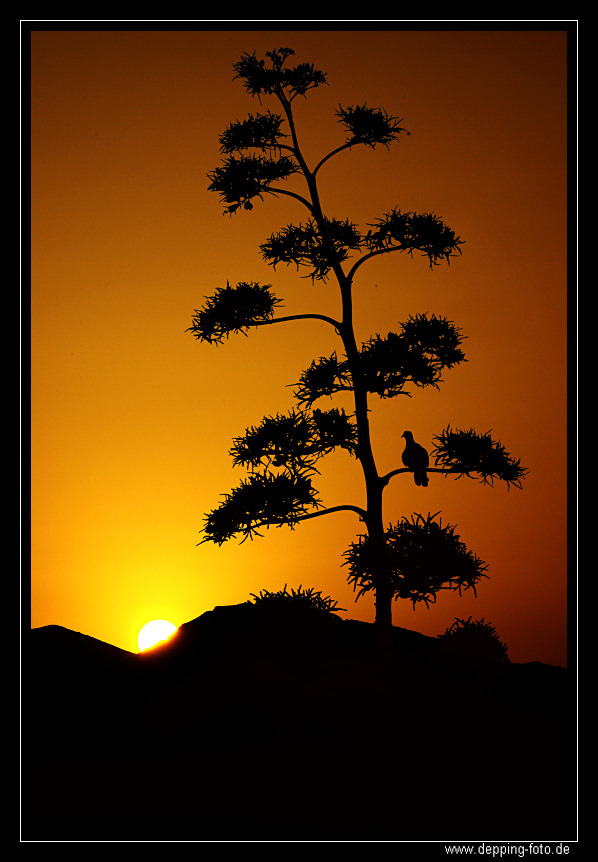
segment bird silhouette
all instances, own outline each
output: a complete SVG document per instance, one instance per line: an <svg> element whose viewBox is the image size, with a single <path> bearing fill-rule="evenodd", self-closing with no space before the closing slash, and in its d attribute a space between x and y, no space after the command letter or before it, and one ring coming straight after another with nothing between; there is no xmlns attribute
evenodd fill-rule
<svg viewBox="0 0 598 862"><path fill-rule="evenodd" d="M428 478L426 470L429 464L429 458L428 453L424 447L414 441L412 432L406 431L401 435L406 439L405 448L402 455L403 464L414 474L414 481L417 486L428 487Z"/></svg>

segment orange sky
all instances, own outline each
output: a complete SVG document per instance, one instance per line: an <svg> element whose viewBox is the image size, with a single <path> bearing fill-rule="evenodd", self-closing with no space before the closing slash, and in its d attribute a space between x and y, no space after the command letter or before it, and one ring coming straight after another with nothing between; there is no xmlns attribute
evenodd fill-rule
<svg viewBox="0 0 598 862"><path fill-rule="evenodd" d="M361 266L354 287L357 339L363 341L422 311L444 315L464 331L467 362L447 374L440 389L371 404L374 448L380 473L399 467L405 428L427 447L446 426L489 432L530 470L522 491L432 475L428 489L416 488L410 476L395 476L385 493L385 522L418 512L437 512L490 567L476 597L440 592L436 606L393 603L393 623L431 635L441 634L456 618L483 618L495 626L514 660L566 664L567 622L566 481L566 35L564 31L453 30L286 31L36 31L32 33L32 626L59 624L135 652L141 625L157 617L181 624L220 604L242 602L261 590L311 586L333 597L354 619L374 620L371 594L355 603L341 555L364 526L349 511L270 532L252 543L197 546L204 515L245 475L227 455L233 439L266 416L294 406L290 387L313 359L338 349L332 329L317 321L265 327L212 348L186 333L194 309L227 280L268 282L285 302L284 313L317 312L339 316L335 282L313 284L290 268L265 266L258 245L282 227L308 218L296 200L271 198L229 219L205 178L220 162L218 137L231 122L261 109L232 74L240 54L286 46L327 73L329 84L295 102L298 131L312 165L345 139L334 115L339 104L383 107L412 133L389 149L357 148L334 157L320 173L324 211L364 227L393 208L437 213L465 242L462 256L430 272L426 259L392 254ZM320 497L327 506L364 503L363 481L357 463L340 453L321 462Z"/></svg>

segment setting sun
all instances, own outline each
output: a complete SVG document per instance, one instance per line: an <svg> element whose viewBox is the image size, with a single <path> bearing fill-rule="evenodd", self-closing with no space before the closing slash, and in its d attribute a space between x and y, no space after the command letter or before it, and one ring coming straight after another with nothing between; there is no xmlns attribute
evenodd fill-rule
<svg viewBox="0 0 598 862"><path fill-rule="evenodd" d="M143 626L138 635L138 645L140 651L148 649L165 640L173 634L178 629L175 625L168 621L164 620L154 620Z"/></svg>

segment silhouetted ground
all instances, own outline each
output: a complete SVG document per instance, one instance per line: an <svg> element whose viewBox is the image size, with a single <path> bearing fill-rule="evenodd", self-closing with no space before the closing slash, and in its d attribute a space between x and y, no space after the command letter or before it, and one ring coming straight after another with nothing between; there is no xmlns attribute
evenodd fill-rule
<svg viewBox="0 0 598 862"><path fill-rule="evenodd" d="M23 840L299 841L304 840L574 840L574 741L571 719L574 696L567 670L534 662L485 671L446 654L440 640L395 627L395 653L389 658L377 645L372 625L326 614L271 610L251 603L215 609L186 624L163 646L142 654L132 654L56 625L28 632L23 653Z"/></svg>

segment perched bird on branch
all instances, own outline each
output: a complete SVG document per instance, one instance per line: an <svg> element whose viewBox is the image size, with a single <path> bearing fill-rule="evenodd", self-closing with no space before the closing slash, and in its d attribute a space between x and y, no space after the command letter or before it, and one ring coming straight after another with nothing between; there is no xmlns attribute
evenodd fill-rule
<svg viewBox="0 0 598 862"><path fill-rule="evenodd" d="M403 463L414 475L415 485L427 487L428 483L427 468L429 464L429 458L428 453L424 447L414 441L412 432L406 430L402 435L405 439L406 443L402 458Z"/></svg>

